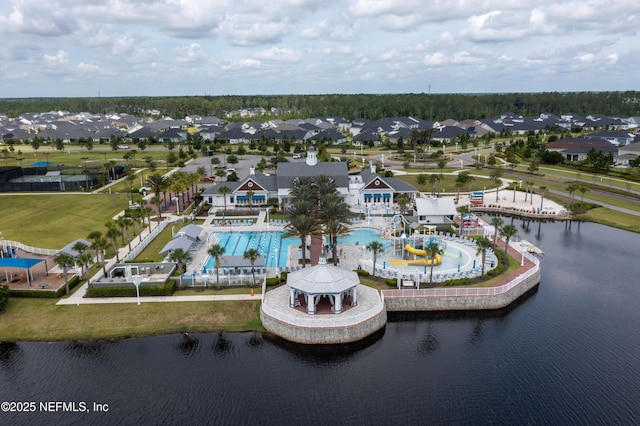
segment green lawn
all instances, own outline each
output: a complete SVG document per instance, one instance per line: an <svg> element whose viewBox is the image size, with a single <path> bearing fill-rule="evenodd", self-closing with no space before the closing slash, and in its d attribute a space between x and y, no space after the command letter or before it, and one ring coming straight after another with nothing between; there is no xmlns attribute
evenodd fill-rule
<svg viewBox="0 0 640 426"><path fill-rule="evenodd" d="M640 233L640 221L638 216L631 215L626 213L620 212L606 208L594 208L579 217L591 221L618 228L634 232Z"/></svg>
<svg viewBox="0 0 640 426"><path fill-rule="evenodd" d="M5 239L18 241L28 245L43 248L58 249L78 238L85 238L90 232L97 230L102 232L106 231L105 223L128 205L128 199L127 194L63 194L4 195L0 196L2 204L2 232Z"/></svg>
<svg viewBox="0 0 640 426"><path fill-rule="evenodd" d="M55 300L43 299L12 298L5 311L0 317L0 341L47 341L120 338L183 332L243 331L261 331L262 327L259 318L259 297L255 301L185 302L129 304L73 305L57 306Z"/></svg>
<svg viewBox="0 0 640 426"><path fill-rule="evenodd" d="M146 261L161 262L164 258L164 254L159 254L160 250L173 238L172 233L171 227L168 227L160 233L136 258L135 261L141 261L148 262ZM155 229L157 222L152 221L152 229Z"/></svg>

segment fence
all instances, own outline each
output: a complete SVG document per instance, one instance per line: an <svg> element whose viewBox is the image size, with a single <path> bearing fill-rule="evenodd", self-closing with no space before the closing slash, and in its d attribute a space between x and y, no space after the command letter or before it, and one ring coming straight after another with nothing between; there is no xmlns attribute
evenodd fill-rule
<svg viewBox="0 0 640 426"><path fill-rule="evenodd" d="M19 242L8 240L0 240L0 245L5 246L17 247L22 250L30 253L49 256L52 256L59 252L59 250L31 247L33 246L28 246Z"/></svg>
<svg viewBox="0 0 640 426"><path fill-rule="evenodd" d="M177 219L172 221L167 220L160 223L144 238L123 258L123 261L127 261L135 259L156 237L170 225L178 223L182 223L182 219Z"/></svg>
<svg viewBox="0 0 640 426"><path fill-rule="evenodd" d="M382 292L385 298L404 297L449 297L453 296L470 297L478 297L499 295L509 291L539 271L539 260L534 256L525 252L524 257L533 263L533 267L517 276L509 282L501 286L480 288L440 288L430 289L408 290L396 291L398 290L383 290Z"/></svg>

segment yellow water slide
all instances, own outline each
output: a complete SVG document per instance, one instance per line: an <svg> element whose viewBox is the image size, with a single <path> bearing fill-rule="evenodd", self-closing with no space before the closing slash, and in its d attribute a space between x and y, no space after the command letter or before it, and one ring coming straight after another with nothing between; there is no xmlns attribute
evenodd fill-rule
<svg viewBox="0 0 640 426"><path fill-rule="evenodd" d="M439 265L442 261L442 257L437 254L433 260L426 258L426 250L415 249L414 247L407 243L405 246L405 248L408 252L417 256L422 256L422 259L409 260L397 259L393 259L390 261L391 265L407 266L418 265L431 265L433 261L433 265Z"/></svg>

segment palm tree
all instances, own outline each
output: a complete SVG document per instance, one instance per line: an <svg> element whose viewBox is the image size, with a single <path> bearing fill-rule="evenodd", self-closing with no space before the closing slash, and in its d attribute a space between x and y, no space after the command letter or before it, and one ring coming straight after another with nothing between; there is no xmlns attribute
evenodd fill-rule
<svg viewBox="0 0 640 426"><path fill-rule="evenodd" d="M375 277L375 269L377 261L377 258L378 254L382 254L384 251L384 247L382 243L378 241L371 241L366 247L366 249L371 251L373 253L373 257L372 276Z"/></svg>
<svg viewBox="0 0 640 426"><path fill-rule="evenodd" d="M253 282L253 286L255 287L256 286L255 277L255 261L260 257L260 253L257 249L253 248L246 250L243 255L243 258L249 260L252 268Z"/></svg>
<svg viewBox="0 0 640 426"><path fill-rule="evenodd" d="M460 230L459 235L462 235L462 231L464 224L464 215L468 215L470 212L470 207L467 205L462 205L458 207L457 206L457 210L460 214Z"/></svg>
<svg viewBox="0 0 640 426"><path fill-rule="evenodd" d="M209 247L207 252L210 256L214 258L215 262L216 274L217 285L218 289L220 288L219 275L219 266L221 262L222 257L225 252L225 247L222 246L216 243Z"/></svg>
<svg viewBox="0 0 640 426"><path fill-rule="evenodd" d="M576 183L570 183L566 188L569 194L569 199L568 206L569 210L572 210L573 198L575 192L579 189L579 185Z"/></svg>
<svg viewBox="0 0 640 426"><path fill-rule="evenodd" d="M517 235L517 228L513 225L508 224L508 225L503 226L500 230L500 236L506 240L505 249L505 263L508 264L508 260L507 253L508 248L510 239L514 236Z"/></svg>
<svg viewBox="0 0 640 426"><path fill-rule="evenodd" d="M99 239L102 238L102 233L99 231L92 231L86 238L92 242L92 244L91 248L95 250L96 252L96 262L100 261L99 260L99 253L95 246L95 242Z"/></svg>
<svg viewBox="0 0 640 426"><path fill-rule="evenodd" d="M484 276L485 266L486 254L487 250L491 248L492 244L490 240L485 237L480 237L476 239L476 246L477 248L476 255L481 254L482 256L482 261L481 276Z"/></svg>
<svg viewBox="0 0 640 426"><path fill-rule="evenodd" d="M407 195L405 194L399 194L396 201L400 209L400 214L405 214L405 212L406 208L410 201Z"/></svg>
<svg viewBox="0 0 640 426"><path fill-rule="evenodd" d="M105 252L109 244L106 238L101 236L94 241L92 247L96 252L96 257L100 256L100 259L102 263L103 271L105 277L107 273L106 271Z"/></svg>
<svg viewBox="0 0 640 426"><path fill-rule="evenodd" d="M329 236L331 242L333 259L335 265L337 262L337 252L338 254L337 243L338 237L348 234L349 231L348 220L352 215L347 205L338 195L334 185L333 187L335 192L331 193L326 193L318 192L318 197L319 211L318 218L324 225L324 230Z"/></svg>
<svg viewBox="0 0 640 426"><path fill-rule="evenodd" d="M541 192L541 198L540 211L544 210L543 209L544 196L545 194L548 189L546 186L540 186L539 188Z"/></svg>
<svg viewBox="0 0 640 426"><path fill-rule="evenodd" d="M69 294L70 290L69 288L67 275L69 267L74 265L74 258L70 255L63 252L59 252L53 259L56 263L59 266L63 269L63 273L65 281L66 294Z"/></svg>
<svg viewBox="0 0 640 426"><path fill-rule="evenodd" d="M155 173L148 177L146 183L151 189L154 194L159 197L160 193L166 190L167 184L166 180L160 173ZM166 198L165 203L166 205Z"/></svg>
<svg viewBox="0 0 640 426"><path fill-rule="evenodd" d="M120 223L122 223L124 227L124 230L126 234L129 251L131 251L131 239L130 228L133 224L133 220L130 218L125 216L121 216L118 221L120 227Z"/></svg>
<svg viewBox="0 0 640 426"><path fill-rule="evenodd" d="M306 211L301 209L296 209L294 205L289 211L288 223L285 227L286 231L283 237L299 237L301 241L302 257L302 267L306 267L306 243L307 237L318 235L320 232L320 226L314 213L309 207ZM301 204L305 202L297 201Z"/></svg>
<svg viewBox="0 0 640 426"><path fill-rule="evenodd" d="M532 181L526 181L525 183L529 189L530 191L530 204L533 205L533 196L534 192L533 188L535 183Z"/></svg>
<svg viewBox="0 0 640 426"><path fill-rule="evenodd" d="M255 192L250 190L251 191L247 191L246 194L249 204L249 211L252 212L252 199L255 194Z"/></svg>
<svg viewBox="0 0 640 426"><path fill-rule="evenodd" d="M93 261L93 255L86 251L82 253L77 257L77 263L81 266L82 272L83 277L84 277L89 268Z"/></svg>
<svg viewBox="0 0 640 426"><path fill-rule="evenodd" d="M493 180L496 185L496 203L499 199L499 193L500 185L502 185L502 180L500 179L502 176L502 171L503 170L498 167L496 167L490 174L490 179Z"/></svg>
<svg viewBox="0 0 640 426"><path fill-rule="evenodd" d="M182 276L184 272L184 267L186 263L190 262L192 258L189 252L184 250L181 248L177 248L170 253L169 260L176 263L179 271L180 287L182 287Z"/></svg>
<svg viewBox="0 0 640 426"><path fill-rule="evenodd" d="M494 227L494 234L493 243L494 251L497 246L496 247L498 233L500 228L503 224L504 223L502 219L498 217L493 217L491 220L490 224Z"/></svg>
<svg viewBox="0 0 640 426"><path fill-rule="evenodd" d="M439 182L440 178L438 174L433 173L429 175L429 182L431 185L431 195L434 196L435 196L435 188L437 183Z"/></svg>
<svg viewBox="0 0 640 426"><path fill-rule="evenodd" d="M227 205L227 194L231 193L231 189L225 185L224 185L219 188L218 189L218 193L222 195L223 196L224 208L224 215L226 215Z"/></svg>
<svg viewBox="0 0 640 426"><path fill-rule="evenodd" d="M154 195L151 199L151 204L156 206L157 208L157 215L158 225L161 218L161 206L163 205L163 201L162 200L158 195Z"/></svg>
<svg viewBox="0 0 640 426"><path fill-rule="evenodd" d="M114 250L116 257L116 261L120 263L119 257L117 239L117 237L121 235L121 234L115 222L111 221L106 223L107 229L105 236L111 240Z"/></svg>
<svg viewBox="0 0 640 426"><path fill-rule="evenodd" d="M423 248L426 254L426 257L431 260L430 265L430 285L434 284L433 283L433 270L435 259L439 254L440 256L445 252L441 245L434 241L432 241Z"/></svg>
<svg viewBox="0 0 640 426"><path fill-rule="evenodd" d="M78 252L78 256L88 249L88 246L84 243L80 241L77 241L71 248L77 252Z"/></svg>
<svg viewBox="0 0 640 426"><path fill-rule="evenodd" d="M585 193L589 192L589 188L585 186L581 185L580 185L578 189L578 190L581 194L581 209L584 209L584 197Z"/></svg>

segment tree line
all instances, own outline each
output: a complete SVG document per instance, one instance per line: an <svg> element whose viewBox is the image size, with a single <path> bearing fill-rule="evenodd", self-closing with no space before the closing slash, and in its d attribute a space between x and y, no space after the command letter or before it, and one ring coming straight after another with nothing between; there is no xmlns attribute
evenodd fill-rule
<svg viewBox="0 0 640 426"><path fill-rule="evenodd" d="M157 110L162 115L178 118L193 115L226 117L227 112L250 108L262 107L268 112L263 118L276 117L282 119L327 116L343 117L349 120L362 119L375 120L386 117L411 116L427 120L442 120L450 118L461 120L470 118L479 119L498 116L502 113L511 112L524 116L537 116L543 112L558 114L570 112L586 116L590 114L640 116L640 91L624 91L620 92L557 92L523 93L453 94L432 94L418 93L396 94L336 94L314 95L257 95L136 97L22 98L0 99L0 112L10 117L16 117L23 113L65 110L75 112L110 113L126 113L137 116L148 116L150 110ZM234 117L233 120L256 120L252 118Z"/></svg>

